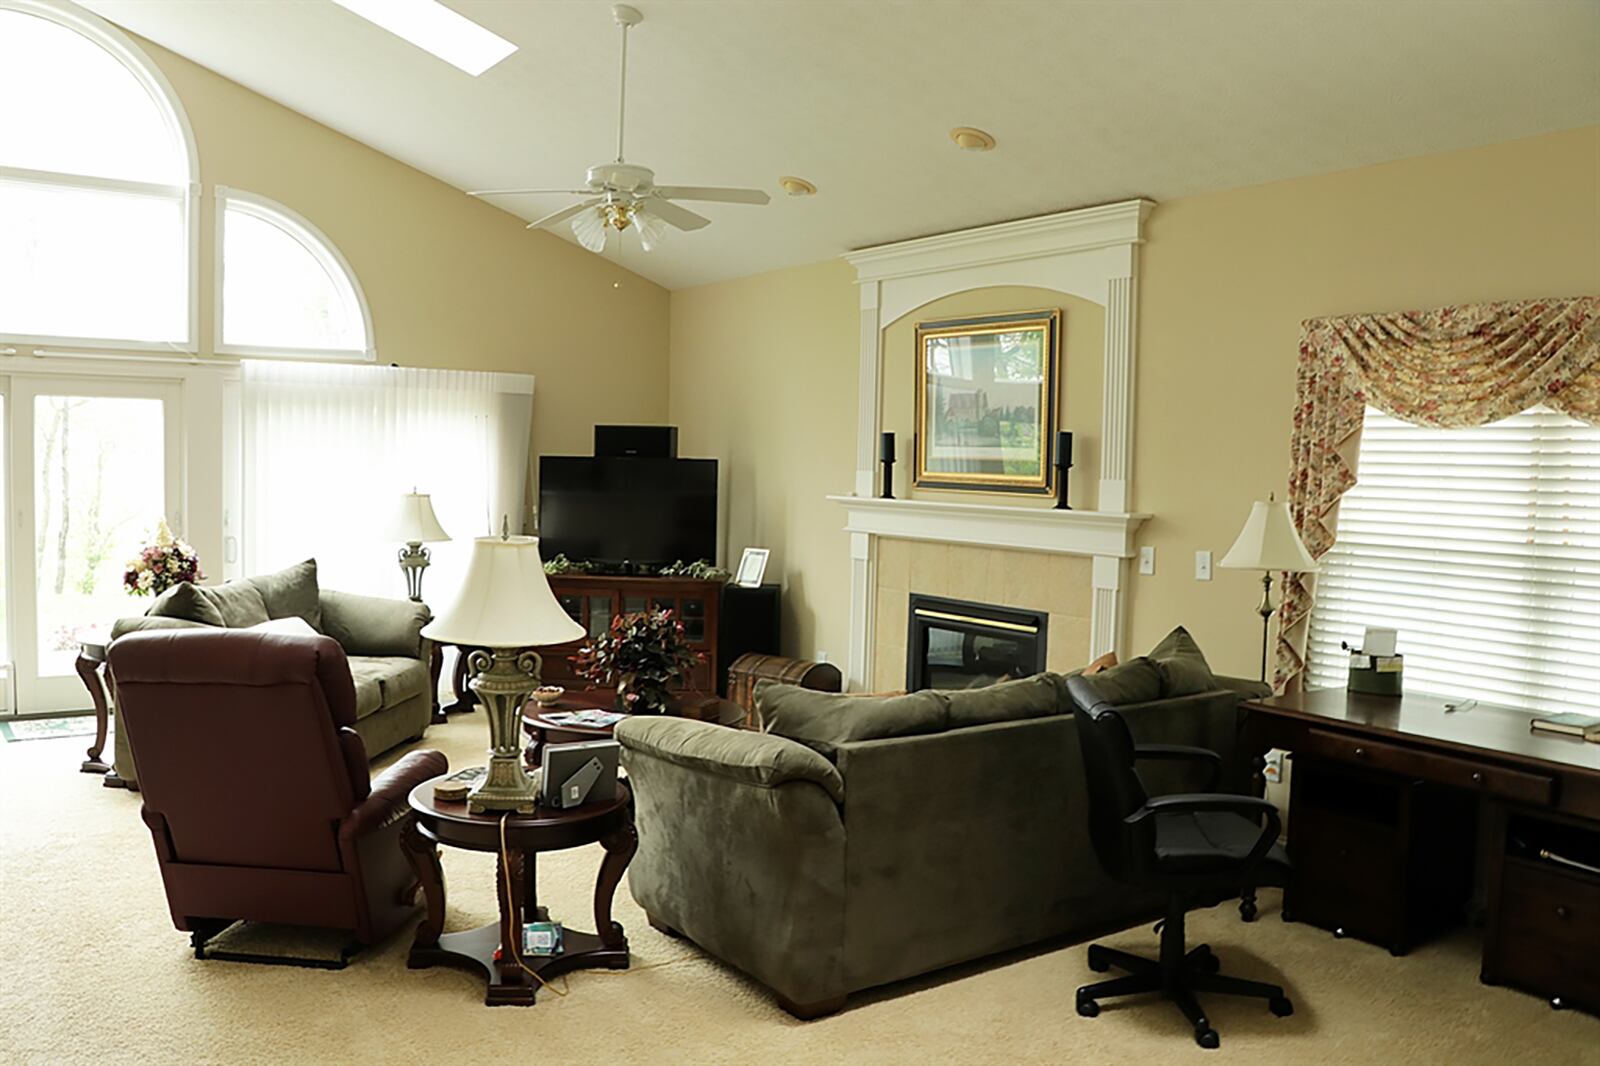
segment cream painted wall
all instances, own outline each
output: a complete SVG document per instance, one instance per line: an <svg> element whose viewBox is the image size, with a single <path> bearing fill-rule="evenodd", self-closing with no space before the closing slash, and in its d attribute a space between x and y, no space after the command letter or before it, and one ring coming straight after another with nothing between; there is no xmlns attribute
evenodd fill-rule
<svg viewBox="0 0 1600 1066"><path fill-rule="evenodd" d="M883 373L886 384L879 407L883 430L897 433L896 493L904 498L995 499L993 495L913 487L916 357L915 334L917 323L973 316L1057 308L1064 312L1058 379L1059 428L1074 431L1074 476L1069 483L1073 507L1093 508L1097 485L1099 455L1097 446L1102 413L1104 306L1050 289L1017 286L974 289L926 303L903 316L885 328ZM1016 506L1053 507L1053 497L1007 494L1003 501Z"/></svg>
<svg viewBox="0 0 1600 1066"><path fill-rule="evenodd" d="M1600 291L1600 126L1492 146L1160 204L1150 218L1141 277L1135 461L1135 506L1154 515L1141 540L1157 548L1157 574L1130 577L1130 650L1143 651L1175 624L1188 625L1219 670L1253 676L1258 658L1257 576L1219 570L1209 584L1192 580L1194 550L1226 551L1252 499L1285 486L1299 322L1318 315ZM767 543L785 583L786 652L843 659L848 630L848 546L839 509L821 497L848 491L853 481L858 304L851 271L843 262L830 262L671 293L670 414L689 442L723 458L729 469L730 549Z"/></svg>
<svg viewBox="0 0 1600 1066"><path fill-rule="evenodd" d="M588 454L595 422L661 422L667 417L667 291L607 260L545 233L528 233L522 221L143 39L135 39L172 82L194 128L205 195L201 208L201 344L209 351L212 332L214 186L223 185L267 196L297 211L326 233L350 262L364 289L374 323L379 360L405 365L536 374L533 452Z"/></svg>

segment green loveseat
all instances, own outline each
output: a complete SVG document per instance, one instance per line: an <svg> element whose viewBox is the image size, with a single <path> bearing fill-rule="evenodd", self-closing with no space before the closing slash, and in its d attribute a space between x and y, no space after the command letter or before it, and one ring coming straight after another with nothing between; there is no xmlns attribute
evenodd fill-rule
<svg viewBox="0 0 1600 1066"><path fill-rule="evenodd" d="M1062 677L1043 675L979 690L878 698L816 693L787 686L763 687L757 700L767 732L744 732L682 719L634 717L615 729L635 798L640 847L629 871L630 888L653 925L689 939L770 987L785 1010L804 1018L838 1009L847 994L1054 937L1085 937L1155 915L1161 901L1129 892L1102 872L1089 840L1079 746ZM1241 695L1264 693L1264 685L1211 677L1190 695L1161 695L1182 678L1142 658L1108 681L1139 743L1198 744L1222 755L1225 783L1241 788L1247 773L1235 754ZM1203 788L1181 764L1152 764L1146 777L1152 793Z"/></svg>
<svg viewBox="0 0 1600 1066"><path fill-rule="evenodd" d="M319 589L315 560L308 560L279 572L216 586L178 585L159 596L143 616L122 618L112 626L111 642L128 633L150 629L212 627L242 628L290 618L300 618L315 631L334 638L346 652L355 686L357 719L354 728L363 741L369 760L401 743L421 739L433 715L434 681L432 666L433 644L419 633L432 616L427 606L410 601L366 596ZM137 788L137 771L123 729L115 731L115 766L118 776Z"/></svg>

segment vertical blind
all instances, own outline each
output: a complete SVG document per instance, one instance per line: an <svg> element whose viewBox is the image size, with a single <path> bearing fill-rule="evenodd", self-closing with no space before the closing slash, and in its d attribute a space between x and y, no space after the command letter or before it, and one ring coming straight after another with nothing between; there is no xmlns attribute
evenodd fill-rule
<svg viewBox="0 0 1600 1066"><path fill-rule="evenodd" d="M1356 486L1341 501L1335 545L1321 561L1309 639L1310 684L1342 687L1349 663L1340 641L1359 647L1365 625L1397 628L1407 691L1463 696L1545 712L1576 711L1600 714L1600 429L1541 407L1489 425L1458 430L1413 426L1369 407L1365 416Z"/></svg>

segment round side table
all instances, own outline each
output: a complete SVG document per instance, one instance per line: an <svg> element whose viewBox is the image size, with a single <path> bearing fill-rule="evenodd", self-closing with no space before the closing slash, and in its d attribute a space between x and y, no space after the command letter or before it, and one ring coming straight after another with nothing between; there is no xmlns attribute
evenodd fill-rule
<svg viewBox="0 0 1600 1066"><path fill-rule="evenodd" d="M425 894L426 914L417 929L407 964L413 970L446 964L478 969L487 976L486 1005L534 1005L540 982L520 967L511 947L521 951L522 928L525 922L550 920L537 898L536 860L538 852L568 849L598 841L606 849L593 893L596 934L563 928L563 954L548 957L521 954L522 961L544 980L581 968L627 969L631 957L623 927L610 918L614 894L637 848L631 793L621 781L613 798L566 810L539 806L532 814L470 813L465 802L435 801L432 793L436 778L418 785L408 796L412 816L402 835L402 844ZM500 921L472 930L444 934L445 891L437 844L496 854ZM502 819L505 847L502 852Z"/></svg>

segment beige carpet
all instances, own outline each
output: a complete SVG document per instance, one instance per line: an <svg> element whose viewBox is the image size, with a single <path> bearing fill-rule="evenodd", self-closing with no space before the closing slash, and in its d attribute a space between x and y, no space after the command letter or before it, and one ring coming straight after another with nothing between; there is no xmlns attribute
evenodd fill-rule
<svg viewBox="0 0 1600 1066"><path fill-rule="evenodd" d="M78 773L81 739L0 745L0 1063L485 1062L490 1055L547 1063L914 1063L945 1061L976 1063L1481 1063L1600 1064L1600 1019L1551 1011L1540 999L1477 983L1476 938L1468 933L1396 960L1381 949L1278 920L1276 896L1266 897L1263 920L1245 926L1228 907L1195 916L1192 941L1209 940L1230 973L1285 982L1298 1012L1277 1020L1260 1004L1212 996L1206 1003L1223 1040L1219 1053L1198 1050L1175 1008L1161 1002L1109 1005L1095 1021L1073 1013L1074 987L1094 979L1077 945L1003 958L857 997L836 1017L800 1024L776 1009L761 988L731 969L651 930L624 889L617 902L640 968L628 973L577 973L565 999L546 993L534 1008L483 1007L481 979L449 968L410 972L403 964L409 935L399 936L336 973L194 960L170 922L137 795L101 788L98 778ZM492 858L447 850L448 930L483 924L495 916ZM586 927L597 848L542 859L540 892L555 916ZM480 713L430 730L428 744L444 750L457 768L480 760L487 733ZM1149 953L1155 940L1147 926L1105 939L1108 944Z"/></svg>

